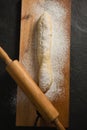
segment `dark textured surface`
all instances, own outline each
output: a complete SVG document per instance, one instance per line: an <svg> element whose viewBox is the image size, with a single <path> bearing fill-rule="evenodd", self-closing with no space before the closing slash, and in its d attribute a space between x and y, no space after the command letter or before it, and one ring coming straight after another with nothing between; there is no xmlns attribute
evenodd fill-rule
<svg viewBox="0 0 87 130"><path fill-rule="evenodd" d="M20 19L21 1L19 0L0 0L0 46L2 46L6 51L12 59L18 58L19 46L20 24ZM14 127L15 125L15 115L16 105L15 107L16 99L16 91L17 86L10 76L6 73L5 68L5 67L4 63L0 60L0 127L5 127L9 128L10 127Z"/></svg>
<svg viewBox="0 0 87 130"><path fill-rule="evenodd" d="M69 130L87 130L87 81L87 32L87 0L72 0L71 28L71 64L70 83L70 125L68 129ZM19 0L0 0L0 46L2 46L6 51L12 59L18 59L19 47L20 25L21 1ZM15 128L15 120L16 114L15 116L16 108L16 98L17 86L10 76L6 73L4 64L0 59L0 127L4 126L8 129L12 127Z"/></svg>

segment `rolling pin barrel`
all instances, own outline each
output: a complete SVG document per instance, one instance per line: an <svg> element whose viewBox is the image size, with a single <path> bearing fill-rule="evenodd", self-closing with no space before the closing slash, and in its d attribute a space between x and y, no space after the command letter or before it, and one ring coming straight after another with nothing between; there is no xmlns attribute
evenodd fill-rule
<svg viewBox="0 0 87 130"><path fill-rule="evenodd" d="M4 60L7 65L6 68L7 71L15 81L18 85L29 98L32 102L36 108L38 112L42 115L43 118L49 122L54 122L54 123L58 128L60 130L65 130L65 129L61 123L59 122L58 117L59 113L58 112L52 104L43 93L37 85L32 79L28 72L25 69L22 65L21 63L16 60L12 61L3 49L0 46L0 57Z"/></svg>

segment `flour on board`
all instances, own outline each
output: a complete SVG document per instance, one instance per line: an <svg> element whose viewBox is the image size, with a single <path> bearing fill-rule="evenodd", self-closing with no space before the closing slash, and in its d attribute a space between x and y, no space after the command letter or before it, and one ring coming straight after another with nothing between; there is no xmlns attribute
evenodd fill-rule
<svg viewBox="0 0 87 130"><path fill-rule="evenodd" d="M53 81L50 87L46 92L45 95L52 101L56 100L59 96L63 96L65 89L63 85L64 79L63 69L67 59L68 51L68 45L69 41L68 36L68 32L66 30L66 26L65 21L67 13L67 9L62 6L64 5L60 4L57 0L43 0L43 2L42 2L39 0L38 3L34 4L31 10L31 16L33 12L35 16L35 22L38 22L38 20L42 14L46 11L51 16L52 20L52 27L53 27L52 31L53 36L52 40L51 55L51 60L53 75ZM37 29L35 29L35 34L32 42L29 46L29 48L27 52L26 51L22 60L22 62L26 68L29 72L35 82L38 84L38 80L37 76L39 69L37 59Z"/></svg>

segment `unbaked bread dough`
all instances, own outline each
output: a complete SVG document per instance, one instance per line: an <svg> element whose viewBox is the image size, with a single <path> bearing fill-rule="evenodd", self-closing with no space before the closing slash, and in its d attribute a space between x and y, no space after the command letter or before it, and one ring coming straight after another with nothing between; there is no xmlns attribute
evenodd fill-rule
<svg viewBox="0 0 87 130"><path fill-rule="evenodd" d="M38 38L37 47L37 55L39 67L39 78L38 76L39 82L39 86L43 92L46 92L50 87L52 83L52 72L51 57L51 52L52 36L52 25L51 16L46 12L44 12L39 19L38 24L38 33L37 40Z"/></svg>

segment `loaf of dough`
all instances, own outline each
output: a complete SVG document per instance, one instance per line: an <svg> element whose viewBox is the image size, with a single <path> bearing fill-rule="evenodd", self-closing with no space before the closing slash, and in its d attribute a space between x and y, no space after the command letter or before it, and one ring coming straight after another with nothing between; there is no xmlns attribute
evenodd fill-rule
<svg viewBox="0 0 87 130"><path fill-rule="evenodd" d="M43 92L46 92L50 87L52 83L53 78L52 77L52 72L51 57L51 52L52 36L52 25L51 16L46 12L43 13L45 14L42 14L38 22L38 33L37 40L38 38L37 43L37 54L39 66L39 86Z"/></svg>

